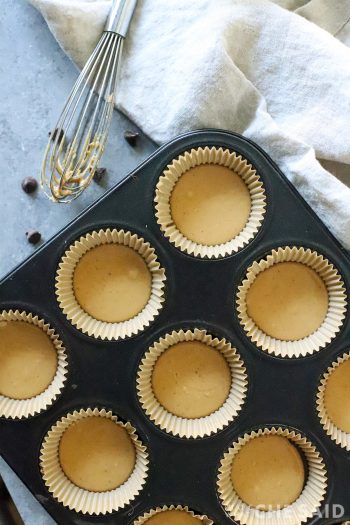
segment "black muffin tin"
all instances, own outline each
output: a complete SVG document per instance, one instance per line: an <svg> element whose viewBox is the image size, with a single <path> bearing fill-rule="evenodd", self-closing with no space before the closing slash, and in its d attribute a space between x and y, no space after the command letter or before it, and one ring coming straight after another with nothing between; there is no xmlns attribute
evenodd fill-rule
<svg viewBox="0 0 350 525"><path fill-rule="evenodd" d="M348 314L338 335L327 347L311 356L295 359L274 357L256 347L247 337L238 320L234 301L238 287L249 265L278 246L295 245L313 249L322 254L339 269L348 293L350 277L349 257L267 155L258 146L236 134L213 130L201 130L183 135L160 148L138 168L53 238L0 283L0 309L21 309L37 314L52 325L65 345L68 358L68 379L60 397L46 410L33 417L20 420L0 419L0 453L46 509L59 524L102 524L129 525L148 509L167 504L182 504L209 516L216 525L227 525L235 523L225 512L219 499L216 485L219 463L225 451L241 435L254 429L275 425L297 430L314 443L326 462L329 482L326 496L321 509L326 512L326 504L341 504L346 512L343 520L315 516L308 523L334 523L350 518L350 453L336 445L326 434L321 425L316 412L316 394L320 379L328 365L350 348L350 326ZM175 248L163 235L155 219L154 204L155 186L164 168L181 153L200 146L214 146L228 148L242 155L255 167L263 182L267 197L267 208L263 225L254 239L238 253L218 260L204 260L187 255ZM165 302L160 314L148 328L131 338L114 342L97 340L80 332L64 316L58 305L55 294L55 276L58 264L66 249L84 233L106 227L124 228L136 233L151 243L166 274ZM227 338L238 350L247 368L249 386L246 400L237 418L223 430L210 437L195 439L183 439L166 434L148 419L141 407L136 394L136 374L141 359L151 344L164 334L174 329L203 328L217 336ZM101 516L91 516L71 511L55 500L47 489L40 473L39 452L43 438L52 425L69 411L89 407L107 408L124 420L130 421L136 428L139 436L148 449L150 462L147 480L139 496L121 511Z"/></svg>

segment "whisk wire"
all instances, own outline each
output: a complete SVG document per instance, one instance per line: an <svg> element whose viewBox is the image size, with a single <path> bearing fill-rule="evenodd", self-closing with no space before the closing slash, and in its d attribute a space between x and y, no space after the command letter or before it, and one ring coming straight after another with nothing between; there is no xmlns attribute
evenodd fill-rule
<svg viewBox="0 0 350 525"><path fill-rule="evenodd" d="M50 161L48 167L52 174L49 185L51 193L56 200L61 200L69 196L74 198L83 191L90 182L97 164L104 150L107 132L112 114L115 97L116 78L122 39L119 35L112 33L104 33L91 58L86 65L76 84L73 88L56 126L55 136L51 140L49 146ZM73 140L68 140L70 132Z"/></svg>
<svg viewBox="0 0 350 525"><path fill-rule="evenodd" d="M113 0L111 11L106 24L106 28L90 58L85 65L70 94L58 120L55 131L51 136L44 156L42 170L42 185L46 193L51 195L54 200L62 202L69 202L78 196L90 183L101 156L104 151L112 116L115 99L115 95L123 43L137 0Z"/></svg>
<svg viewBox="0 0 350 525"><path fill-rule="evenodd" d="M94 67L97 63L95 60L101 52L101 48L103 45L105 39L106 33L103 34L91 56L90 56L77 80L74 85L63 108L58 120L55 131L56 135L54 142L54 147L52 155L54 158L57 153L56 149L58 144L62 142L64 129L63 126L66 116L71 109L72 104L76 101L75 106L71 113L73 115L80 101L84 88L81 92L81 94L77 99L75 98L80 88L85 80L85 86L90 78ZM90 66L92 67L90 72Z"/></svg>
<svg viewBox="0 0 350 525"><path fill-rule="evenodd" d="M73 159L68 150L62 159L62 153L66 134L64 133L64 129L68 129L69 125L66 122L66 118L69 113L73 117L84 91L86 84L86 79L90 79L95 64L94 60L101 50L105 35L103 35L90 58L83 69L81 74L73 87L65 105L58 120L54 134L48 146L46 154L44 158L42 176L42 183L47 183L45 170L48 156L50 159L48 170L51 171L50 188L52 196L56 199L60 193L63 193L63 188L65 184L65 172L68 166L70 167ZM76 98L81 86L85 82L83 89L80 91L80 95ZM75 107L71 109L75 101Z"/></svg>
<svg viewBox="0 0 350 525"><path fill-rule="evenodd" d="M100 77L102 73L108 56L110 52L113 41L110 34L105 34L106 38L102 50L102 58L101 62L96 62L96 67L99 63L99 67L93 79L92 85L88 88L90 83L90 78L87 78L83 89L89 88L88 95L81 112L81 118L78 125L77 134L79 133L82 127L85 120L84 120L87 114L88 108L92 98L95 94L98 88L98 82L100 81ZM103 92L104 84L103 86L103 82L99 89L98 103L101 97L101 92ZM73 114L68 123L68 128L71 123L73 116ZM94 111L94 116L96 113L97 105ZM79 101L78 98L77 105Z"/></svg>
<svg viewBox="0 0 350 525"><path fill-rule="evenodd" d="M110 120L113 110L115 99L115 95L118 72L119 68L119 64L122 51L123 43L123 39L118 39L114 54L112 68L112 72L109 78L108 87L107 85L106 95L109 99L109 104L106 104L103 108L101 116L96 132L97 135L101 135L102 131Z"/></svg>
<svg viewBox="0 0 350 525"><path fill-rule="evenodd" d="M110 34L105 39L105 50L102 46L103 55L98 67L93 76L89 75L83 88L83 92L90 82L92 83L87 92L86 98L81 109L77 126L74 131L74 135L75 139L69 145L66 163L70 171L68 178L61 178L60 190L66 190L67 184L78 184L85 181L85 176L89 167L89 153L95 149L98 150L101 140L94 133L94 129L102 97L104 97L105 79L109 72L109 63L112 55L111 48L114 42ZM90 111L92 99L96 97L96 92L98 92L96 103L92 114L90 116ZM81 149L78 153L77 142L79 138L84 136ZM66 126L69 129L73 119L74 112L70 117ZM82 96L82 92L73 110L75 111ZM78 156L77 164L72 168L72 162ZM102 75L104 76L101 82Z"/></svg>
<svg viewBox="0 0 350 525"><path fill-rule="evenodd" d="M103 151L106 131L109 126L110 119L112 115L114 101L115 83L119 49L121 39L112 33L107 54L109 58L107 65L102 62L88 100L85 105L81 120L81 125L86 122L86 112L96 89L97 82L100 80L101 75L103 75L102 83L98 93L94 111L91 118L89 128L86 132L87 138L85 142L80 160L75 169L75 173L87 173L87 177L83 178L81 182L81 186L85 186L89 184L96 164ZM112 40L118 38L117 46L114 46ZM79 127L75 135L79 136L80 131ZM89 145L93 155L89 156ZM110 46L113 46L111 51Z"/></svg>

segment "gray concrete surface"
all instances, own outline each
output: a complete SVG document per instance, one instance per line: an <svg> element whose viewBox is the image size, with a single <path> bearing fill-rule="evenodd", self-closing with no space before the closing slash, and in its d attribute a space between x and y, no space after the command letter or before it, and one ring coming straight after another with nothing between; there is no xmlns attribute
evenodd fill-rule
<svg viewBox="0 0 350 525"><path fill-rule="evenodd" d="M142 137L138 146L133 150L123 139L124 129L136 129L127 119L115 112L110 139L102 164L108 169L108 176L101 187L94 182L83 196L69 205L53 204L40 191L30 197L21 190L21 180L26 176L39 176L43 150L46 144L48 132L57 119L60 109L78 74L76 69L63 53L53 38L41 16L24 0L2 0L0 15L0 217L1 231L0 254L0 279L35 250L26 240L25 233L28 229L37 229L43 234L43 241L47 240L122 177L134 168L156 148L146 137ZM0 472L8 486L23 518L25 525L50 525L54 522L0 457Z"/></svg>

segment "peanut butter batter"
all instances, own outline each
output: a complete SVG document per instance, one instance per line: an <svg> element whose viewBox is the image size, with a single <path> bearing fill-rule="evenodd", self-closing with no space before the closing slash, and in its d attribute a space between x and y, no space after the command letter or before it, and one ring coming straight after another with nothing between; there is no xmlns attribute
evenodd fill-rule
<svg viewBox="0 0 350 525"><path fill-rule="evenodd" d="M145 522L149 525L198 525L202 523L200 519L194 517L185 511L181 510L169 510L158 513L149 519Z"/></svg>
<svg viewBox="0 0 350 525"><path fill-rule="evenodd" d="M325 318L328 308L328 294L324 282L314 270L304 264L295 262L280 262L259 273L249 290L246 298L248 315L264 333L281 340L298 340L310 335L320 327Z"/></svg>
<svg viewBox="0 0 350 525"><path fill-rule="evenodd" d="M185 237L197 243L205 245L216 245L230 241L239 234L246 224L250 214L251 204L250 193L245 183L238 174L226 167L217 165L203 165L192 168L181 176L174 188L170 198L171 214L177 227Z"/></svg>
<svg viewBox="0 0 350 525"><path fill-rule="evenodd" d="M336 426L338 428L345 432L350 433L350 360L347 360L334 369L327 381L324 399L326 410L330 419Z"/></svg>
<svg viewBox="0 0 350 525"><path fill-rule="evenodd" d="M73 280L75 296L78 302L87 313L97 320L108 322L121 322L131 319L143 310L151 295L151 274L142 256L132 249L123 245L113 244L105 244L91 249L81 258L76 267Z"/></svg>
<svg viewBox="0 0 350 525"><path fill-rule="evenodd" d="M221 407L227 398L231 387L231 376L229 367L225 359L218 350L198 341L182 342L172 346L161 355L157 361L153 370L152 383L154 393L160 404L171 413L177 416L187 418L197 418L206 416L214 412Z"/></svg>
<svg viewBox="0 0 350 525"><path fill-rule="evenodd" d="M0 394L13 399L27 399L35 396L43 392L51 383L55 375L57 367L57 355L55 349L51 340L47 334L37 326L21 321L0 321Z"/></svg>
<svg viewBox="0 0 350 525"><path fill-rule="evenodd" d="M295 446L285 437L274 435L264 435L251 440L238 452L233 461L231 475L232 482L234 489L242 500L248 505L263 510L276 510L292 504L299 496L303 489L305 478L304 466L300 454Z"/></svg>
<svg viewBox="0 0 350 525"><path fill-rule="evenodd" d="M135 448L126 430L111 420L103 417L92 416L77 421L67 428L61 439L59 447L59 456L62 469L68 478L77 486L90 491L99 492L111 490L120 486L130 477L135 465Z"/></svg>

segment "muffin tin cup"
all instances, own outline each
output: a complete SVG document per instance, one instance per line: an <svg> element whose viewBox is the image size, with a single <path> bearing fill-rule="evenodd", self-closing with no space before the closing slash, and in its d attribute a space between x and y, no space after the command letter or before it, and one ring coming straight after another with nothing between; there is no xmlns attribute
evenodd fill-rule
<svg viewBox="0 0 350 525"><path fill-rule="evenodd" d="M191 510L186 506L176 505L178 506L172 505L168 506L164 505L164 506L151 509L138 518L133 523L133 525L142 525L146 524L149 519L156 515L166 511L172 510L176 510L183 511L202 522L203 525L214 525L214 522L205 515L201 515L196 513Z"/></svg>
<svg viewBox="0 0 350 525"><path fill-rule="evenodd" d="M55 376L47 388L42 393L30 398L21 400L15 399L0 395L0 417L12 419L21 419L33 416L48 408L56 399L60 394L65 385L67 372L67 358L65 349L62 342L57 334L46 321L31 313L25 311L13 310L3 310L0 314L0 324L3 322L17 321L31 324L38 327L49 337L56 352L57 358L57 366Z"/></svg>
<svg viewBox="0 0 350 525"><path fill-rule="evenodd" d="M160 428L170 434L184 438L201 438L215 433L227 426L238 415L246 398L248 378L244 364L235 348L226 340L213 337L203 329L186 330L174 331L160 338L146 353L140 365L137 378L137 390L140 403L148 417ZM191 419L176 416L165 409L158 401L153 391L152 384L152 376L155 364L162 353L174 345L185 341L199 341L218 350L225 359L231 371L231 386L229 394L223 405L217 410L208 416Z"/></svg>
<svg viewBox="0 0 350 525"><path fill-rule="evenodd" d="M327 383L328 380L333 371L343 363L350 359L350 353L345 353L329 366L322 378L317 393L317 411L321 423L328 436L338 445L350 452L350 434L337 427L330 418L327 412L324 400Z"/></svg>
<svg viewBox="0 0 350 525"><path fill-rule="evenodd" d="M242 525L298 525L304 523L318 511L324 499L327 487L327 473L323 459L313 444L300 434L292 430L272 427L260 429L256 432L247 433L232 445L225 454L220 463L217 485L220 501L231 517ZM243 502L233 488L231 477L231 471L233 459L242 448L246 444L251 440L264 435L278 435L286 438L301 450L308 465L306 482L302 492L296 501L283 509L277 510L264 511L250 506Z"/></svg>
<svg viewBox="0 0 350 525"><path fill-rule="evenodd" d="M325 257L310 249L295 246L291 247L287 246L274 249L264 258L255 262L248 268L244 279L238 288L236 303L239 320L248 337L257 346L268 353L285 358L302 357L312 354L323 348L334 339L342 326L345 315L347 302L345 287L341 276L338 271ZM280 340L268 335L262 331L248 315L246 301L248 292L257 275L274 265L283 262L296 262L305 264L317 272L325 284L328 294L328 311L320 327L310 335L302 339L291 341Z"/></svg>
<svg viewBox="0 0 350 525"><path fill-rule="evenodd" d="M129 231L109 229L94 231L80 237L65 253L60 262L56 276L56 294L59 305L63 312L71 323L82 332L92 337L107 340L115 340L127 338L138 333L148 327L160 312L164 301L165 271L161 267L154 250L148 242ZM145 261L150 272L152 280L150 297L147 304L140 313L128 320L114 323L97 320L82 309L75 296L73 286L73 279L76 266L83 255L91 249L104 244L120 244L134 249Z"/></svg>
<svg viewBox="0 0 350 525"><path fill-rule="evenodd" d="M47 488L58 501L71 510L92 515L101 515L120 510L133 501L141 491L146 481L148 469L148 455L146 447L142 444L137 435L136 430L129 422L123 423L111 412L104 409L90 408L69 413L60 419L49 431L43 441L40 453L40 465L41 473ZM103 492L94 492L83 489L72 483L65 474L60 464L59 455L59 444L64 431L73 423L90 416L96 416L110 419L126 430L135 448L136 458L134 470L128 479L120 486L115 489Z"/></svg>
<svg viewBox="0 0 350 525"><path fill-rule="evenodd" d="M163 233L175 247L183 252L196 257L214 259L221 258L237 252L250 242L255 236L259 230L263 221L266 209L266 197L264 187L260 178L251 164L240 155L227 149L212 147L200 147L183 153L168 166L159 179L156 187L155 198L155 207L157 221ZM245 226L236 237L225 243L212 246L197 243L184 236L179 230L173 220L170 205L170 197L176 183L184 173L194 167L206 164L212 164L227 167L239 175L245 183L249 191L251 200L251 208L249 217Z"/></svg>

